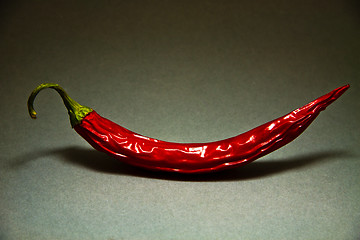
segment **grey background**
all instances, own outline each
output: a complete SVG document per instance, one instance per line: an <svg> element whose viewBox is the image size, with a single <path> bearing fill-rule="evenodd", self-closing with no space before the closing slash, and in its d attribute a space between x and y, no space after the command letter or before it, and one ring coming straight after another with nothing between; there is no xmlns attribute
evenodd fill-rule
<svg viewBox="0 0 360 240"><path fill-rule="evenodd" d="M0 5L0 81L1 85L0 180L0 239L264 239L360 239L359 135L360 17L358 1L211 1L2 1ZM318 117L305 133L289 145L244 167L212 174L188 176L150 172L125 165L95 151L71 129L65 107L56 92L49 90L41 92L35 102L38 118L35 122L29 118L26 107L27 97L36 86L44 82L60 83L76 101L93 108L102 115L127 128L147 136L175 142L206 142L230 137L285 114L338 87L348 83L352 86L343 96Z"/></svg>

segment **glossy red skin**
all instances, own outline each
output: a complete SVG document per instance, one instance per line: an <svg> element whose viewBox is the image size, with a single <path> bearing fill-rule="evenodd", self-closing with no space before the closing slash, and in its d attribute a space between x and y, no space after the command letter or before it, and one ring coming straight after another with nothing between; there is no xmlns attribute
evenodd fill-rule
<svg viewBox="0 0 360 240"><path fill-rule="evenodd" d="M102 117L94 111L90 112L82 121L82 122L74 127L77 132L96 149L106 153L126 163L137 166L149 169L186 173L198 173L214 171L230 168L247 164L259 158L276 150L290 142L300 135L325 108L343 94L350 87L348 85L335 89L335 90L286 115L264 124L249 131L234 137L220 141L205 143L179 143L167 142L143 136L126 129L107 119Z"/></svg>

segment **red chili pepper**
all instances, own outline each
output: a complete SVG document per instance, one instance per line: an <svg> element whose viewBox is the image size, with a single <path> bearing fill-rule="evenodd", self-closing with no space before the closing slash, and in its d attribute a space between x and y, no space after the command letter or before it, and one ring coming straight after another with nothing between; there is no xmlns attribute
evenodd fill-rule
<svg viewBox="0 0 360 240"><path fill-rule="evenodd" d="M295 110L284 116L276 119L237 136L220 141L205 143L177 143L167 142L143 136L118 125L107 119L102 117L90 108L81 105L71 99L59 85L47 83L39 85L31 94L27 104L31 118L36 118L36 113L33 108L33 102L38 92L45 88L53 88L60 94L68 111L72 128L96 149L129 164L149 169L188 173L197 173L214 171L244 165L253 161L280 148L298 137L325 108L339 97L348 89L349 85L342 86L300 108Z"/></svg>

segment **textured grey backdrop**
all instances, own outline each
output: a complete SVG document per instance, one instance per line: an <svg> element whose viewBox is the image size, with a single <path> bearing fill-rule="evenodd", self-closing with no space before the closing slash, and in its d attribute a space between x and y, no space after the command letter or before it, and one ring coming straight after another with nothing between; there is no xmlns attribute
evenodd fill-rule
<svg viewBox="0 0 360 240"><path fill-rule="evenodd" d="M0 1L0 110L1 114L0 149L0 239L113 239L360 239L359 83L360 74L360 15L357 1L331 0L327 1L126 1L20 1ZM40 93L35 103L39 118L35 122L27 115L26 102L31 90L43 82L55 82L63 86L74 99L125 127L145 135L164 140L182 142L206 142L231 137L284 114L347 82L352 86L341 98L320 115L307 131L291 144L245 167L213 174L190 176L154 173L127 166L95 151L71 129L65 108L56 92L48 90Z"/></svg>

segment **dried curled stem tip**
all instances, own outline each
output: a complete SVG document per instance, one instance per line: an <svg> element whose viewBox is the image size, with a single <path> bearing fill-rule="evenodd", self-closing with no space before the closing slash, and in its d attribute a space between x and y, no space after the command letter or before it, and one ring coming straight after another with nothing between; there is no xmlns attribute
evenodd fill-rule
<svg viewBox="0 0 360 240"><path fill-rule="evenodd" d="M35 88L29 97L27 104L29 113L31 118L36 119L36 114L37 114L33 107L33 103L38 93L42 90L46 88L51 88L57 91L60 95L68 111L70 117L70 121L73 128L76 124L79 124L84 117L90 112L93 111L91 108L84 106L81 105L69 97L68 95L63 88L61 88L58 84L48 83L44 83Z"/></svg>

